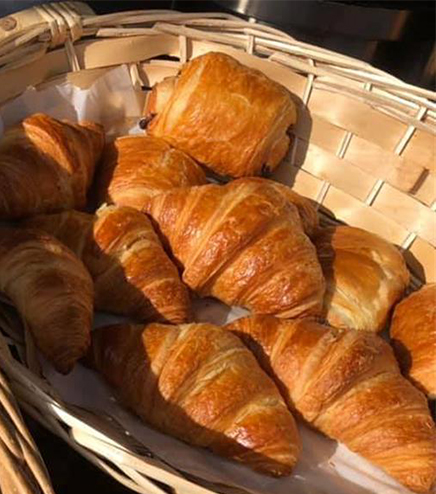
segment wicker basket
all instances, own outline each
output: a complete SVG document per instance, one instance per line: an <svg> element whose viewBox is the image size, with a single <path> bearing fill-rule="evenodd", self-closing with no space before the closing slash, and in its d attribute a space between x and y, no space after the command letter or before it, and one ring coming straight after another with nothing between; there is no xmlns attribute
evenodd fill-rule
<svg viewBox="0 0 436 494"><path fill-rule="evenodd" d="M14 397L9 386L9 382L2 370L2 364L12 358L4 339L0 337L0 493L7 494L11 493L24 494L53 494L53 490L46 470L37 448L24 423Z"/></svg>
<svg viewBox="0 0 436 494"><path fill-rule="evenodd" d="M259 69L288 88L298 98L299 120L294 132L295 144L287 165L279 169L279 178L318 203L324 222L343 222L375 232L397 245L404 251L416 286L425 281L436 281L436 93L409 85L360 61L300 42L279 31L225 14L183 14L170 11L139 11L96 16L84 4L64 2L34 8L0 20L0 105L23 92L30 85L53 84L66 74L78 83L89 84L107 68L122 64L128 64L135 91L142 92L164 77L176 73L181 64L194 57L211 50L226 52L248 65ZM63 403L45 381L29 370L30 361L23 356L22 363L11 357L0 333L0 363L20 404L26 411L96 465L133 490L145 494L165 494L162 483L180 494L221 492L219 486L212 486L176 471L156 458L145 454L110 423ZM18 442L9 442L9 457L18 464L27 463L44 492L51 492L33 443L23 427L4 379L0 373L0 401L11 416ZM1 325L10 335L8 343L24 354L26 346L6 308ZM3 439L0 425L0 447L7 443ZM5 413L0 407L0 422Z"/></svg>

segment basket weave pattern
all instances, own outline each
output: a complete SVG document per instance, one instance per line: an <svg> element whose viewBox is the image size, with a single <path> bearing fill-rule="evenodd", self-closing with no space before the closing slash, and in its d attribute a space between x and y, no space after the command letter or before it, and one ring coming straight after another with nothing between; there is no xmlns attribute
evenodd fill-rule
<svg viewBox="0 0 436 494"><path fill-rule="evenodd" d="M133 87L140 93L164 77L176 74L182 64L193 57L209 51L226 52L245 64L259 69L294 93L299 110L298 125L293 129L294 144L285 164L277 171L277 177L300 193L316 201L326 223L340 221L374 232L403 248L415 285L436 280L436 93L407 84L361 61L300 42L277 30L225 14L183 14L171 11L139 11L96 16L83 3L63 2L34 8L0 20L0 104L20 94L30 85L48 83L65 74L88 70L90 81L108 67L124 64L129 66ZM134 491L148 494L164 492L152 479L165 483L180 493L212 493L201 481L193 482L154 458L146 457L97 422L91 426L86 414L67 406L54 396L46 383L10 357L3 350L0 354L14 393L27 411L91 461ZM162 54L171 57L162 61ZM0 391L3 382L0 374Z"/></svg>

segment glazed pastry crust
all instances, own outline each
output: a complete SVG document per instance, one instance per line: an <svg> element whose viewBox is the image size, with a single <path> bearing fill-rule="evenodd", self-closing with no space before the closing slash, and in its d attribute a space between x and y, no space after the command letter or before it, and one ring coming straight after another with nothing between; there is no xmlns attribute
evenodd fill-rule
<svg viewBox="0 0 436 494"><path fill-rule="evenodd" d="M429 398L436 399L436 284L428 284L409 296L396 306L390 329L390 335L403 372L411 379L414 384L427 394Z"/></svg>
<svg viewBox="0 0 436 494"><path fill-rule="evenodd" d="M219 327L208 324L195 324L176 326L153 324L147 326L119 325L98 329L93 333L92 358L95 367L117 391L122 401L153 427L193 445L209 448L215 453L241 462L260 472L275 476L288 475L296 463L301 447L295 422L273 382L260 368L252 354L247 350L237 337Z"/></svg>
<svg viewBox="0 0 436 494"><path fill-rule="evenodd" d="M174 190L151 199L147 209L183 270L183 281L200 296L212 296L229 305L240 305L258 313L267 313L285 317L320 314L324 291L324 281L314 247L303 231L297 209L281 194L267 184L249 179L238 179L224 186L210 185Z"/></svg>
<svg viewBox="0 0 436 494"><path fill-rule="evenodd" d="M312 426L326 435L343 443L352 450L380 467L405 486L416 492L428 492L436 479L436 430L424 395L402 376L392 350L385 341L373 333L351 330L345 331L335 330L306 319L284 321L268 316L255 316L240 319L226 327L242 338L246 345L253 351L262 367L275 379L291 409L295 411Z"/></svg>
<svg viewBox="0 0 436 494"><path fill-rule="evenodd" d="M6 131L0 142L0 219L12 219L24 217L34 214L74 208L85 208L87 192L91 184L96 163L100 157L104 144L104 129L99 125L88 121L77 124L65 121L60 121L43 114L35 114L23 120L21 124Z"/></svg>
<svg viewBox="0 0 436 494"><path fill-rule="evenodd" d="M272 171L284 158L288 150L290 141L287 132L288 128L296 122L297 112L289 93L283 86L271 80L261 72L245 66L226 54L212 52L198 57L184 65L176 81L167 79L155 86L145 113L150 117L156 114L146 130L151 135L163 138L175 147L182 150L218 174L240 177L258 175L267 170Z"/></svg>
<svg viewBox="0 0 436 494"><path fill-rule="evenodd" d="M161 139L149 136L127 136L118 138L114 142L107 145L102 162L98 170L95 190L99 203L111 203L124 206L129 206L141 211L149 199L154 196L173 188L206 184L206 177L200 166L184 153L173 148Z"/></svg>
<svg viewBox="0 0 436 494"><path fill-rule="evenodd" d="M86 354L90 340L90 334L93 317L93 289L91 277L80 260L68 249L54 238L35 230L17 229L2 227L0 231L0 290L11 300L26 323L34 338L36 345L58 371L65 374L72 370L76 361Z"/></svg>
<svg viewBox="0 0 436 494"><path fill-rule="evenodd" d="M94 279L96 309L128 316L144 321L157 320L178 323L186 322L191 316L190 300L187 287L181 281L177 269L165 252L148 218L143 214L129 207L107 206L98 210L96 216L72 210L61 213L48 215L40 215L29 219L24 224L50 233L74 251L77 256L82 259Z"/></svg>
<svg viewBox="0 0 436 494"><path fill-rule="evenodd" d="M409 282L410 275L403 257L396 247L375 234L357 228L346 226L338 226L320 230L314 241L327 284L324 302L324 314L329 324L335 327L377 332L383 329L393 306L402 296Z"/></svg>

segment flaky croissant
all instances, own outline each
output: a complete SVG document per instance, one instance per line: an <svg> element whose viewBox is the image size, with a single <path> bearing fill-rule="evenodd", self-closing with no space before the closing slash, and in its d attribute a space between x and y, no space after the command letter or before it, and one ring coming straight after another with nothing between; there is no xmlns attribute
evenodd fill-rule
<svg viewBox="0 0 436 494"><path fill-rule="evenodd" d="M436 399L436 284L428 284L412 294L396 306L390 329L390 335L393 340L394 349L404 373L422 390L432 399Z"/></svg>
<svg viewBox="0 0 436 494"><path fill-rule="evenodd" d="M150 136L127 136L119 138L107 145L97 173L95 191L98 201L128 206L141 210L150 198L162 192L178 187L206 184L205 174L199 165L183 152L173 148L163 140Z"/></svg>
<svg viewBox="0 0 436 494"><path fill-rule="evenodd" d="M0 231L0 289L12 302L27 325L34 338L36 345L60 373L68 373L73 367L77 360L85 355L89 346L93 312L93 291L92 280L82 263L72 252L51 236L31 230L2 227Z"/></svg>
<svg viewBox="0 0 436 494"><path fill-rule="evenodd" d="M405 262L401 253L395 246L376 235L361 229L347 226L338 226L324 229L319 232L314 241L326 281L326 293L324 301L324 314L328 322L334 327L345 328L377 332L382 330L385 325L392 307L402 296L409 282L409 273Z"/></svg>
<svg viewBox="0 0 436 494"><path fill-rule="evenodd" d="M77 124L64 121L60 121L43 114L35 114L25 119L21 124L6 131L0 142L0 219L13 219L41 213L73 208L84 208L86 201L86 194L92 180L95 165L101 154L104 143L104 131L100 125L88 122Z"/></svg>
<svg viewBox="0 0 436 494"><path fill-rule="evenodd" d="M246 307L257 313L267 313L285 317L320 314L324 290L324 282L320 266L317 259L315 249L303 231L297 209L281 194L267 184L249 179L238 179L224 186L212 185L173 190L155 197L149 203L146 210L157 224L163 237L169 244L173 254L183 267L183 279L188 286L202 296L212 296L230 305L238 305Z"/></svg>
<svg viewBox="0 0 436 494"><path fill-rule="evenodd" d="M332 438L341 441L351 449L385 470L402 484L417 492L427 492L436 480L436 431L424 395L402 376L390 346L376 334L351 330L347 331L335 330L305 319L284 321L268 316L256 316L239 319L226 327L237 334L255 354L262 367L274 377L291 409L296 411L312 426Z"/></svg>
<svg viewBox="0 0 436 494"><path fill-rule="evenodd" d="M28 226L40 229L54 236L74 251L78 257L82 259L94 280L96 309L134 317L140 320L159 320L179 323L187 321L190 317L190 301L188 291L181 281L177 269L165 252L148 218L143 214L129 207L108 206L99 209L95 216L72 210L61 213L33 217L23 223Z"/></svg>
<svg viewBox="0 0 436 494"><path fill-rule="evenodd" d="M300 451L300 442L294 420L273 382L261 369L253 356L235 336L221 328L208 324L193 324L177 326L151 324L145 327L125 324L103 327L93 332L91 361L95 367L116 390L122 401L151 426L193 445L205 447L218 454L241 462L260 472L276 476L288 475L295 464Z"/></svg>
<svg viewBox="0 0 436 494"><path fill-rule="evenodd" d="M286 155L290 142L287 132L288 128L296 122L297 115L296 108L288 91L281 85L271 80L261 72L243 65L228 55L221 53L208 53L192 60L184 65L177 79L167 79L155 86L148 101L146 112L148 119L152 119L146 131L151 135L165 139L175 147L182 150L207 167L220 174L236 177L259 175L264 171L274 169Z"/></svg>

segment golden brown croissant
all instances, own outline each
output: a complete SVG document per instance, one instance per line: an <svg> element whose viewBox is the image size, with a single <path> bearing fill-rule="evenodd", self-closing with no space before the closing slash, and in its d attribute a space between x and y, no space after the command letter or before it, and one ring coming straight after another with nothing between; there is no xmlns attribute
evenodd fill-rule
<svg viewBox="0 0 436 494"><path fill-rule="evenodd" d="M157 224L163 236L169 243L173 254L183 267L183 279L188 286L202 296L213 296L230 305L240 305L259 313L275 314L281 317L291 317L301 315L316 315L320 313L324 291L324 282L315 249L303 231L297 209L272 187L249 179L238 179L224 186L212 185L173 190L153 198L148 205L147 210Z"/></svg>
<svg viewBox="0 0 436 494"><path fill-rule="evenodd" d="M92 180L95 165L100 156L104 143L104 132L100 125L88 122L77 124L58 120L42 114L36 114L25 119L21 124L6 131L0 142L0 219L10 219L28 216L32 214L74 208L84 208L86 201L86 194Z"/></svg>
<svg viewBox="0 0 436 494"><path fill-rule="evenodd" d="M51 236L32 230L1 227L0 232L0 289L14 304L33 336L37 346L59 372L68 373L73 367L76 361L86 354L89 344L93 313L93 293L92 280L82 263L72 252Z"/></svg>
<svg viewBox="0 0 436 494"><path fill-rule="evenodd" d="M143 320L161 320L179 323L187 321L190 316L190 301L188 291L181 281L177 269L166 254L148 218L143 214L129 207L107 206L98 210L96 216L83 213L74 210L48 215L41 215L28 219L25 224L51 234L70 248L82 259L94 280L96 309L130 316Z"/></svg>
<svg viewBox="0 0 436 494"><path fill-rule="evenodd" d="M390 335L393 340L394 348L403 372L422 390L432 399L436 399L436 284L428 284L402 301L395 309L390 330Z"/></svg>
<svg viewBox="0 0 436 494"><path fill-rule="evenodd" d="M334 330L305 319L285 321L268 316L256 316L240 319L226 327L240 336L257 357L262 367L274 377L291 409L295 410L312 426L330 437L340 441L356 452L382 468L401 483L417 492L427 492L436 480L436 431L424 395L402 376L390 346L375 334L366 332Z"/></svg>
<svg viewBox="0 0 436 494"><path fill-rule="evenodd" d="M156 114L146 130L149 134L165 139L175 147L182 150L201 163L218 173L235 177L258 175L267 170L273 170L285 156L289 147L288 127L296 122L297 115L296 108L288 91L282 86L266 77L263 73L243 65L228 55L221 53L207 53L185 64L177 80L167 79L155 86L149 99L146 112L149 119Z"/></svg>
<svg viewBox="0 0 436 494"><path fill-rule="evenodd" d="M318 213L312 201L294 191L288 186L273 180L258 177L246 178L247 184L249 180L254 183L256 182L262 185L273 187L281 194L292 204L297 208L305 233L310 237L314 236L319 226Z"/></svg>
<svg viewBox="0 0 436 494"><path fill-rule="evenodd" d="M188 156L182 152L174 149L161 139L150 136L127 136L119 138L107 145L102 162L98 170L96 184L96 192L99 202L105 202L128 206L141 210L150 198L164 191L179 187L205 184L206 180L203 170Z"/></svg>
<svg viewBox="0 0 436 494"><path fill-rule="evenodd" d="M221 328L208 324L193 324L177 326L151 324L145 327L125 324L103 327L93 332L91 361L111 385L115 387L122 401L153 427L193 445L205 447L220 455L239 461L258 471L276 476L288 475L296 462L300 451L300 442L295 422L273 382L261 369L253 356L235 336Z"/></svg>
<svg viewBox="0 0 436 494"><path fill-rule="evenodd" d="M339 226L323 229L314 240L326 281L326 293L324 301L325 318L333 327L346 328L376 332L383 329L392 307L402 296L409 282L409 273L402 255L396 247L375 234L360 229L347 226Z"/></svg>

